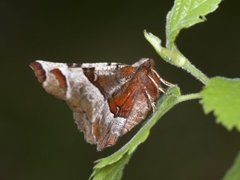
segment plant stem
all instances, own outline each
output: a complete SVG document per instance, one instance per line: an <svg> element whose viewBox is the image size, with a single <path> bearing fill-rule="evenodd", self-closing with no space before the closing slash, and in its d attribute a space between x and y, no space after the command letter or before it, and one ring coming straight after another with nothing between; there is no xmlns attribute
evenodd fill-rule
<svg viewBox="0 0 240 180"><path fill-rule="evenodd" d="M172 50L162 47L157 51L160 56L167 62L171 64L181 68L183 69L192 75L197 79L203 83L203 84L207 84L209 78L192 64L187 58L176 49L172 49Z"/></svg>
<svg viewBox="0 0 240 180"><path fill-rule="evenodd" d="M209 78L192 64L191 63L184 55L175 48L171 49L166 48L161 46L161 40L156 36L151 33L149 33L146 31L144 31L144 35L147 40L154 48L161 58L167 62L175 66L179 67L183 69L192 75L204 84L205 84L208 82Z"/></svg>
<svg viewBox="0 0 240 180"><path fill-rule="evenodd" d="M199 99L201 98L201 94L199 93L190 93L192 94L183 95L179 97L178 98L177 103L179 103L190 100Z"/></svg>
<svg viewBox="0 0 240 180"><path fill-rule="evenodd" d="M191 64L189 60L187 60L182 68L183 69L190 73L191 74L204 84L208 84L207 83L209 79L207 76L198 69L192 64Z"/></svg>

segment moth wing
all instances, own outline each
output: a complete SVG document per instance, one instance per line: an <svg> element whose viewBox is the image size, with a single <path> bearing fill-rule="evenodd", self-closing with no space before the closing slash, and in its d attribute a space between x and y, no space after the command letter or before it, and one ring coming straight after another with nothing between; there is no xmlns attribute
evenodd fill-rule
<svg viewBox="0 0 240 180"><path fill-rule="evenodd" d="M110 98L113 94L120 90L122 85L129 81L133 76L136 71L137 68L126 64L116 63L84 63L82 64L72 64L68 67L73 68L75 68L80 67L83 71L83 72L90 82L96 86L106 99Z"/></svg>

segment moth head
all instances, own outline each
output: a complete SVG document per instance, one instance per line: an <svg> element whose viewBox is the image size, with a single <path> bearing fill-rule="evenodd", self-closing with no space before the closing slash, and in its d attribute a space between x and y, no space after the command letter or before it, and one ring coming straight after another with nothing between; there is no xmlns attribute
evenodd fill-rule
<svg viewBox="0 0 240 180"><path fill-rule="evenodd" d="M65 99L66 95L67 87L67 82L66 77L67 67L65 64L61 63L54 63L43 61L38 60L30 64L30 66L33 70L38 80L42 85L45 90L50 94L62 99Z"/></svg>

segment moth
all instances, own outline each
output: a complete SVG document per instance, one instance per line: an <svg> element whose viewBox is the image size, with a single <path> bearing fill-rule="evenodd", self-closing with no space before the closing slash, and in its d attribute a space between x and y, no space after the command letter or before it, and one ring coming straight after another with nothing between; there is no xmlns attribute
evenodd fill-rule
<svg viewBox="0 0 240 180"><path fill-rule="evenodd" d="M112 146L116 143L120 136L125 134L141 122L151 112L155 110L155 103L161 94L165 92L164 86L171 86L172 84L161 78L154 68L154 60L149 58L143 58L131 65L116 63L85 63L81 64L75 63L57 63L38 60L30 64L38 80L46 91L50 94L59 98L65 101L73 112L73 117L79 130L83 132L85 140L89 143L97 145L97 150L100 151L107 147Z"/></svg>

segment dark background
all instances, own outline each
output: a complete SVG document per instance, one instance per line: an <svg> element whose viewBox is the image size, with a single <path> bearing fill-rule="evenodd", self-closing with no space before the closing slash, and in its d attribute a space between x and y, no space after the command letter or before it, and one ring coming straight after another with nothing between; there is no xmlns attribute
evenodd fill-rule
<svg viewBox="0 0 240 180"><path fill-rule="evenodd" d="M73 122L72 113L64 103L45 93L38 83L28 64L36 59L41 59L57 62L109 62L116 61L130 64L142 57L151 57L155 59L158 72L166 79L171 82L176 83L181 87L183 93L197 92L201 89L202 85L190 75L162 61L143 37L143 28L164 39L165 16L172 5L173 1L150 0L146 1L52 1L45 0L33 1L9 1L0 1L0 50L1 54L0 67L1 86L0 91L1 98L0 119L0 180L78 180L87 179L91 173L94 160L110 154L126 143L135 132L130 133L122 138L116 146L103 152L96 152L96 147L86 143ZM153 129L148 140L138 148L126 169L124 175L124 179L208 180L217 180L221 178L229 167L240 148L240 134L235 131L229 132L221 125L216 124L212 114L205 116L201 106L197 101L183 103L177 106L164 116ZM195 65L209 76L220 75L230 77L239 77L240 55L240 44L239 1L225 0L216 12L207 16L207 22L197 25L192 28L183 31L178 39L178 47Z"/></svg>

